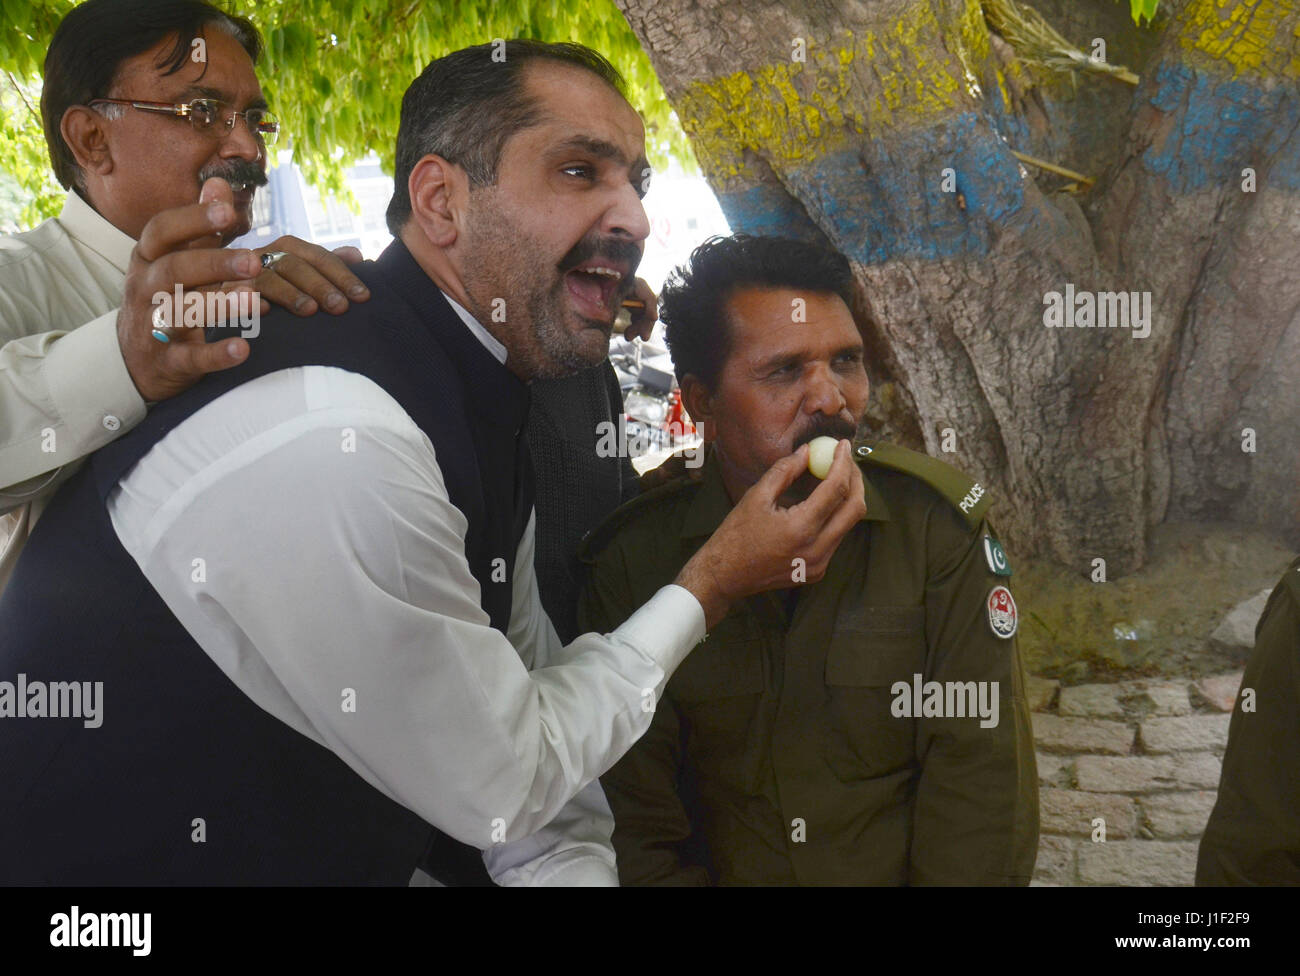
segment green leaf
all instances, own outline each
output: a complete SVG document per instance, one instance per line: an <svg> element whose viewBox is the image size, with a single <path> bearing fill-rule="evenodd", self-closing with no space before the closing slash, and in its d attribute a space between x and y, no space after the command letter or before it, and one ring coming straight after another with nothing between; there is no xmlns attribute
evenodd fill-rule
<svg viewBox="0 0 1300 976"><path fill-rule="evenodd" d="M613 0L561 5L553 0L260 0L233 4L238 9L250 11L266 42L257 73L272 108L282 119L286 140L307 180L346 197L345 171L355 160L374 150L391 174L401 97L409 83L433 57L499 37L533 36L548 40L583 39L609 58L628 81L630 101L644 116L651 163L662 167L672 155L694 170L694 158L646 55ZM0 72L0 173L10 173L20 201L0 210L0 225L20 210L25 226L56 213L64 193L53 179L39 121ZM45 50L58 22L79 0L0 0L0 71L12 73L29 105L38 104ZM336 46L328 41L331 31L340 39Z"/></svg>
<svg viewBox="0 0 1300 976"><path fill-rule="evenodd" d="M1135 24L1141 25L1144 16L1149 23L1153 20L1158 6L1159 0L1130 0L1130 7L1131 17Z"/></svg>

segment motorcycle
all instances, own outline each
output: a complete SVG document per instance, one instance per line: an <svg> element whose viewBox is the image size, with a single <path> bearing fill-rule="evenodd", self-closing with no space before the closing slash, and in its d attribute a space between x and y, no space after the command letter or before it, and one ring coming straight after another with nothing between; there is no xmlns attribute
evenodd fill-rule
<svg viewBox="0 0 1300 976"><path fill-rule="evenodd" d="M655 467L671 454L700 445L702 440L683 405L668 350L656 343L615 337L611 343L609 358L615 370L623 397L628 452L638 473Z"/></svg>

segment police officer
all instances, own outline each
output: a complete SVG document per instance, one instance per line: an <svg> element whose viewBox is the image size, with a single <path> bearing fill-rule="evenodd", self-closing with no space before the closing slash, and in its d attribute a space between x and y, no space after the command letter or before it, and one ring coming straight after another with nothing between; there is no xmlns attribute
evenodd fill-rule
<svg viewBox="0 0 1300 976"><path fill-rule="evenodd" d="M771 238L731 237L706 241L666 289L661 312L688 410L712 445L700 480L677 479L628 504L588 538L583 557L592 567L581 610L583 626L603 632L617 625L698 549L768 466L820 435L844 438L837 450L852 450L863 477L867 516L842 540L821 582L809 583L795 557L789 587L738 603L677 672L658 701L647 688L641 707L655 710L650 730L601 781L615 815L614 841L622 883L731 884L1027 884L1032 873L1038 837L1037 777L1032 736L1016 640L1017 610L1008 585L1011 568L985 517L990 499L984 488L942 462L888 444L848 443L866 410L868 391L862 341L849 310L851 275L844 258L815 246ZM817 480L810 474L794 485L783 504L803 498Z"/></svg>
<svg viewBox="0 0 1300 976"><path fill-rule="evenodd" d="M1217 800L1200 845L1196 877L1197 885L1300 884L1300 746L1300 558L1295 559L1271 594L1256 629L1256 638L1231 720Z"/></svg>

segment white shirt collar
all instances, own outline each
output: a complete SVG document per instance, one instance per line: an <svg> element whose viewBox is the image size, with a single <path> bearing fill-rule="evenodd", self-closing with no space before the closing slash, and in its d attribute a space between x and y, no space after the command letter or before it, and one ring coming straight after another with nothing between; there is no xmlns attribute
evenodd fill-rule
<svg viewBox="0 0 1300 976"><path fill-rule="evenodd" d="M60 224L71 237L103 257L123 274L127 272L132 251L137 242L112 224L101 215L75 191L70 190L67 194L59 219Z"/></svg>
<svg viewBox="0 0 1300 976"><path fill-rule="evenodd" d="M507 349L478 322L469 311L462 306L450 296L443 292L445 298L461 319L487 350L496 358L498 362L504 365L507 357Z"/></svg>

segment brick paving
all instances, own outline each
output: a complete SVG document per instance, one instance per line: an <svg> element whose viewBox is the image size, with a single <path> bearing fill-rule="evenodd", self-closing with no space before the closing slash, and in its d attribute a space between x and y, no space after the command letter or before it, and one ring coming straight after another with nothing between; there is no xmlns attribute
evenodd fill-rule
<svg viewBox="0 0 1300 976"><path fill-rule="evenodd" d="M1231 710L1241 682L1241 671L1197 680L1142 680L1061 688L1058 682L1031 677L1026 690L1032 709L1040 784L1040 842L1034 885L1193 885L1198 843L1214 803ZM1101 838L1099 819L1104 822L1104 842Z"/></svg>

